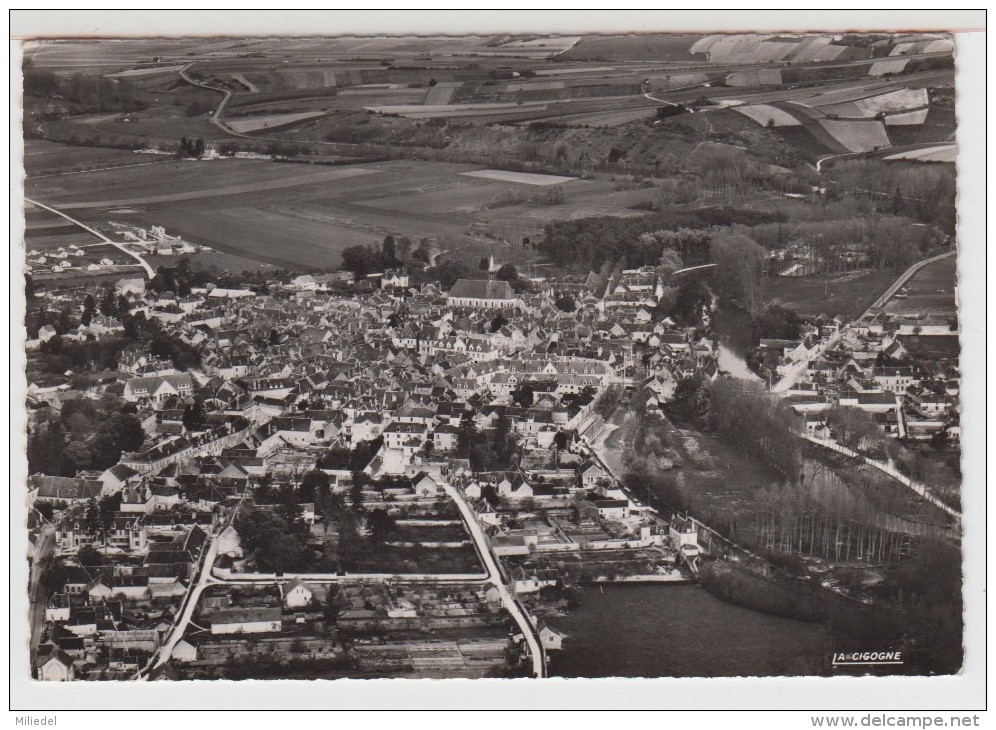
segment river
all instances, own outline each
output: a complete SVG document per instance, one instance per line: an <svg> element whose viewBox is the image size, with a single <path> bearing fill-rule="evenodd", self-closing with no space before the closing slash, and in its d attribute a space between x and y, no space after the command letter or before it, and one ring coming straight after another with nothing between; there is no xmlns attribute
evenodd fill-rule
<svg viewBox="0 0 996 730"><path fill-rule="evenodd" d="M628 586L586 587L581 609L569 615L547 619L550 625L568 635L562 651L551 653L550 676L573 677L700 677L812 675L822 673L827 633L822 626L768 615L723 602L698 585L666 586ZM718 338L719 368L737 378L760 380L747 366L744 355L752 340L749 313L725 304L715 311L711 324ZM734 461L739 478L735 484L776 481L779 476L769 468L734 449L724 449L728 471ZM718 490L720 497L734 508L738 497ZM716 437L709 437L711 451L727 444L712 442ZM694 477L699 473L692 469L687 476Z"/></svg>
<svg viewBox="0 0 996 730"><path fill-rule="evenodd" d="M551 653L550 675L562 677L702 677L815 675L823 672L827 632L820 625L796 621L760 613L721 601L697 585L620 586L585 588L580 611L546 620L549 625L567 634L561 651Z"/></svg>
<svg viewBox="0 0 996 730"><path fill-rule="evenodd" d="M718 350L718 365L720 369L734 377L747 380L760 380L759 376L749 369L744 358L747 348L754 344L751 329L751 317L747 312L727 303L722 303L713 314L712 327L719 339Z"/></svg>

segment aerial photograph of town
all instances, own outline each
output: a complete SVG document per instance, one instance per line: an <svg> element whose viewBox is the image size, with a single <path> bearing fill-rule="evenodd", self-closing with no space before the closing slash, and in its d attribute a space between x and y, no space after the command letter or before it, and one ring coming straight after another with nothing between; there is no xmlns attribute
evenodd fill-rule
<svg viewBox="0 0 996 730"><path fill-rule="evenodd" d="M955 38L947 33L854 33L219 37L33 41L23 46L24 229L23 252L27 479L10 490L27 508L27 596L23 633L31 661L20 674L40 682L131 681L953 675L963 667L960 351L957 303Z"/></svg>

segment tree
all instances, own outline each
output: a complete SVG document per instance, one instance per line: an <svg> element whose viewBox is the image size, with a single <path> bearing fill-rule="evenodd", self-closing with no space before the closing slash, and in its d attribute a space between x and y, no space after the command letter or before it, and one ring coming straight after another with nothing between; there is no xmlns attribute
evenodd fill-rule
<svg viewBox="0 0 996 730"><path fill-rule="evenodd" d="M392 267L396 265L398 261L397 254L397 249L395 240L393 236L387 235L384 239L382 245L382 260L384 268Z"/></svg>
<svg viewBox="0 0 996 730"><path fill-rule="evenodd" d="M826 411L826 423L834 438L846 446L857 449L863 446L871 446L869 442L877 440L880 433L878 426L868 413L859 408L836 404Z"/></svg>
<svg viewBox="0 0 996 730"><path fill-rule="evenodd" d="M522 407L527 408L533 406L534 395L535 389L533 385L527 382L523 382L511 394L512 402Z"/></svg>
<svg viewBox="0 0 996 730"><path fill-rule="evenodd" d="M195 396L192 403L185 406L182 416L182 423L186 431L197 431L202 429L204 421L204 411L202 399L198 396Z"/></svg>
<svg viewBox="0 0 996 730"><path fill-rule="evenodd" d="M69 577L69 569L60 562L49 560L41 570L39 581L47 596L62 591Z"/></svg>
<svg viewBox="0 0 996 730"><path fill-rule="evenodd" d="M483 271L487 271L490 267L490 263L488 257L481 257L478 264L478 269Z"/></svg>
<svg viewBox="0 0 996 730"><path fill-rule="evenodd" d="M659 320L669 316L676 306L678 301L679 289L672 286L665 286L661 288L661 293L653 313L655 320Z"/></svg>
<svg viewBox="0 0 996 730"><path fill-rule="evenodd" d="M259 504L270 504L273 498L272 486L273 478L270 472L265 472L259 479L254 491L254 499Z"/></svg>
<svg viewBox="0 0 996 730"><path fill-rule="evenodd" d="M736 302L752 313L760 308L761 303L763 279L767 253L765 249L749 238L741 234L724 232L714 236L710 245L710 255L716 266L713 276L717 291L721 295Z"/></svg>
<svg viewBox="0 0 996 730"><path fill-rule="evenodd" d="M285 484L280 487L277 492L277 514L283 519L287 526L289 531L293 533L297 532L303 525L303 510L300 503L297 489L291 484Z"/></svg>
<svg viewBox="0 0 996 730"><path fill-rule="evenodd" d="M300 498L307 502L315 502L316 508L316 513L320 512L318 502L322 500L323 506L328 496L331 486L329 478L327 474L319 469L313 469L305 474L302 480L299 489Z"/></svg>
<svg viewBox="0 0 996 730"><path fill-rule="evenodd" d="M341 255L344 269L352 272L358 279L364 278L378 267L377 257L369 247L361 245L354 245L343 250Z"/></svg>
<svg viewBox="0 0 996 730"><path fill-rule="evenodd" d="M576 301L572 295L568 293L561 293L555 300L555 306L561 311L569 313L576 311L577 307Z"/></svg>
<svg viewBox="0 0 996 730"><path fill-rule="evenodd" d="M246 550L255 555L257 566L263 572L278 572L298 570L306 566L304 546L297 536L292 533L286 521L280 516L271 511L248 504L243 507L236 518L234 525Z"/></svg>
<svg viewBox="0 0 996 730"><path fill-rule="evenodd" d="M671 248L665 248L662 253L659 261L657 265L657 273L664 277L669 277L675 272L683 268L684 266L679 252Z"/></svg>
<svg viewBox="0 0 996 730"><path fill-rule="evenodd" d="M196 157L200 157L204 155L205 151L205 144L203 139L198 138L194 144L192 150L192 154Z"/></svg>
<svg viewBox="0 0 996 730"><path fill-rule="evenodd" d="M372 543L378 548L387 540L388 536L396 531L397 527L395 518L382 508L378 508L371 511L367 517L366 531Z"/></svg>
<svg viewBox="0 0 996 730"><path fill-rule="evenodd" d="M514 281L519 277L516 268L510 264L505 264L499 268L495 274L495 278L498 280L507 281Z"/></svg>
<svg viewBox="0 0 996 730"><path fill-rule="evenodd" d="M327 622L335 622L340 614L340 608L337 600L338 594L338 586L332 583L328 588L324 610L324 616Z"/></svg>
<svg viewBox="0 0 996 730"><path fill-rule="evenodd" d="M396 255L399 262L403 264L407 263L410 260L412 251L412 242L410 238L406 236L402 236L397 242L396 247Z"/></svg>
<svg viewBox="0 0 996 730"><path fill-rule="evenodd" d="M421 238L418 243L418 246L413 250L411 255L413 259L424 262L426 264L430 264L430 252L429 247L430 243L427 238Z"/></svg>
<svg viewBox="0 0 996 730"><path fill-rule="evenodd" d="M490 332L495 333L503 327L509 324L509 321L499 312L492 320L490 324Z"/></svg>
<svg viewBox="0 0 996 730"><path fill-rule="evenodd" d="M102 553L98 550L91 546L83 546L78 550L76 556L81 566L90 567L100 566L105 563L105 559Z"/></svg>
<svg viewBox="0 0 996 730"><path fill-rule="evenodd" d="M772 304L753 317L752 324L752 329L755 339L769 338L774 339L796 339L799 335L800 330L804 323L803 319L792 309L776 304Z"/></svg>
<svg viewBox="0 0 996 730"><path fill-rule="evenodd" d="M97 309L93 295L88 293L84 298L82 311L84 316L87 318L87 325Z"/></svg>
<svg viewBox="0 0 996 730"><path fill-rule="evenodd" d="M122 452L131 452L139 450L145 440L140 420L134 415L119 413L100 423L97 431L90 444L90 450L93 456L93 468L105 469L117 463Z"/></svg>
<svg viewBox="0 0 996 730"><path fill-rule="evenodd" d="M353 476L353 483L349 491L351 507L354 512L360 513L364 511L364 499L363 488L368 480L366 476L363 472L356 472Z"/></svg>

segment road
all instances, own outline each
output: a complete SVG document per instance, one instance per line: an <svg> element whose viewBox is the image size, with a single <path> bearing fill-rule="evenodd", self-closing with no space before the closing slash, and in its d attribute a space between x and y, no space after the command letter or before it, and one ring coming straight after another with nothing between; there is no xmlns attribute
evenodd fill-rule
<svg viewBox="0 0 996 730"><path fill-rule="evenodd" d="M185 595L179 619L173 626L168 635L166 643L162 645L139 676L141 680L147 679L148 671L156 668L168 662L175 647L183 637L203 592L211 583L211 570L217 556L218 544L215 535L211 535L201 563L197 582Z"/></svg>
<svg viewBox="0 0 996 730"><path fill-rule="evenodd" d="M226 524L210 536L205 546L197 580L187 592L178 618L168 634L165 642L138 676L138 680L146 680L150 671L168 662L175 647L183 637L205 589L213 585L240 585L284 583L297 578L318 583L351 582L361 580L387 580L399 578L398 574L321 574L241 575L237 578L218 578L212 572L218 549L217 538L234 519L234 512ZM479 581L491 584L498 590L503 604L521 630L529 647L535 677L546 677L545 655L537 633L526 612L503 580L501 570L473 510L456 487L444 483L443 488L458 507L472 537L486 572L481 574L404 574L403 581L436 583L455 582L463 583Z"/></svg>
<svg viewBox="0 0 996 730"><path fill-rule="evenodd" d="M23 198L26 202L36 206L61 217L69 221L99 238L105 243L114 247L130 257L136 260L146 273L150 280L154 277L155 273L150 264L140 255L130 250L120 243L111 240L107 236L62 212L56 209L31 199Z"/></svg>
<svg viewBox="0 0 996 730"><path fill-rule="evenodd" d="M45 523L41 529L41 534L31 564L29 582L29 595L31 599L29 612L30 630L30 650L33 655L36 650L40 640L45 621L46 598L44 589L40 583L41 567L53 549L55 540L55 526Z"/></svg>
<svg viewBox="0 0 996 730"><path fill-rule="evenodd" d="M953 250L919 262L913 265L908 269L863 313L859 319L862 319L870 315L877 314L876 310L881 310L892 296L914 275L921 269L927 265L951 256L955 255L957 251Z"/></svg>
<svg viewBox="0 0 996 730"><path fill-rule="evenodd" d="M847 328L847 325L841 328L839 333L816 348L814 352L805 359L792 366L780 380L770 387L770 392L777 394L783 394L799 381L799 379L807 372L809 364L820 357L829 349L836 345L840 340Z"/></svg>
<svg viewBox="0 0 996 730"><path fill-rule="evenodd" d="M716 267L716 264L712 263L683 268L673 272L672 277L700 271L710 270Z"/></svg>
<svg viewBox="0 0 996 730"><path fill-rule="evenodd" d="M233 91L224 88L212 86L196 80L188 74L188 69L194 64L188 64L179 70L179 74L183 80L192 85L203 88L222 93L224 95L222 100L211 115L209 121L220 129L226 133L244 137L249 135L238 134L230 128L221 120L221 116L232 97Z"/></svg>
<svg viewBox="0 0 996 730"><path fill-rule="evenodd" d="M956 251L949 251L942 254L921 261L913 265L895 280L884 293L877 298L874 303L859 316L858 320L877 314L893 295L913 276L921 269L927 265L945 258L955 255ZM838 334L819 347L813 355L791 367L787 373L776 383L770 389L772 393L783 394L793 386L806 372L810 363L820 357L827 350L837 344L847 329L846 324Z"/></svg>
<svg viewBox="0 0 996 730"><path fill-rule="evenodd" d="M677 104L666 100L660 99L654 96L649 92L643 94L644 97L655 102L661 103L670 106L675 107L680 106Z"/></svg>
<svg viewBox="0 0 996 730"><path fill-rule="evenodd" d="M856 153L850 152L848 153L836 154L823 157L817 160L815 168L817 172L821 172L823 163L835 159L860 155L865 153Z"/></svg>
<svg viewBox="0 0 996 730"><path fill-rule="evenodd" d="M533 676L539 678L547 677L545 655L536 630L524 609L502 578L502 573L485 534L472 508L458 488L444 482L443 489L458 506L474 541L482 561L488 574L488 580L499 592L503 605L517 623L529 647L533 668Z"/></svg>
<svg viewBox="0 0 996 730"><path fill-rule="evenodd" d="M867 464L890 476L913 491L919 496L954 518L960 521L962 517L962 513L951 507L936 497L928 491L925 484L916 482L902 474L887 464L870 458L831 439L823 439L804 433L798 433L800 437L807 441L824 447L847 456L861 459Z"/></svg>
<svg viewBox="0 0 996 730"><path fill-rule="evenodd" d="M174 161L172 157L168 159L158 160L154 162L146 162L106 167L100 167L81 170L73 170L65 172L51 173L39 175L26 176L24 180L33 180L45 178L64 176L76 175L120 169L162 164L166 164Z"/></svg>
<svg viewBox="0 0 996 730"><path fill-rule="evenodd" d="M247 494L243 494L242 498L222 525L210 534L202 548L197 582L188 589L181 604L181 612L168 633L166 642L152 656L148 664L138 672L136 679L143 681L147 680L149 671L164 664L171 658L172 652L183 636L205 588L214 582L212 572L218 549L217 538L233 523L238 512L244 503Z"/></svg>

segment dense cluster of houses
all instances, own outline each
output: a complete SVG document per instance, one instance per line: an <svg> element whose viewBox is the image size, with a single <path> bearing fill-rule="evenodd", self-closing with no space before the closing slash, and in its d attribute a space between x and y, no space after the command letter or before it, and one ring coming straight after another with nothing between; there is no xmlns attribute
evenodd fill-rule
<svg viewBox="0 0 996 730"><path fill-rule="evenodd" d="M662 284L652 270L625 271L610 284L564 280L518 294L505 281L461 280L447 291L434 284L415 288L394 271L379 275L381 287L365 294L341 293L339 275L303 275L286 282L270 282L267 296L246 289L196 288L186 295L151 290L142 279L122 279L113 289L130 311L158 321L165 335L200 352L200 366L180 370L170 358L134 347L124 350L114 370L89 380L84 392L65 384L29 388L29 405L57 408L68 398L117 395L136 411L145 443L103 472L84 472L72 478L32 475L28 500L51 515L52 549L73 576L46 607L46 638L36 666L39 678L62 679L132 671L155 650L171 620L172 603L189 585L203 540L240 498L264 479L288 482L320 464L323 455L375 444L364 469L375 497L402 504L439 500L444 482L458 485L477 508L499 553L513 555L533 550L650 544L662 538L650 512L613 486L601 466L585 458L586 447L605 423L594 407L606 389L644 386L657 403L670 399L680 378L698 369L715 375L713 343L668 319L657 322L652 314ZM506 425L527 465L500 472L474 472L460 453L463 432L489 432ZM537 536L510 517L516 505L549 508L549 530ZM123 332L119 318L99 316L67 335L83 339ZM99 302L105 293L72 290L45 292L49 307L80 309L88 292ZM334 488L348 491L353 471L344 464L322 465ZM98 570L77 564L76 553L90 545L108 559ZM121 500L109 520L94 520L94 504L109 497ZM566 292L577 302L575 311L563 311L555 301ZM315 521L314 505L303 505L307 524Z"/></svg>
<svg viewBox="0 0 996 730"><path fill-rule="evenodd" d="M106 536L97 540L80 511L71 507L65 510L55 534L56 550L67 555L87 545L110 556L96 565L68 561L59 574L61 585L56 587L44 606L45 627L34 660L37 679L49 681L67 681L75 679L132 679L164 641L176 617L182 599L196 571L196 565L212 522L210 513L205 518L185 509L148 514L131 510L140 503L124 501Z"/></svg>
<svg viewBox="0 0 996 730"><path fill-rule="evenodd" d="M880 314L846 324L839 318L806 326L799 340L761 340L759 350L761 361L777 377L794 370L800 373L798 380L786 391L790 405L804 417L808 433L823 438L833 438L826 416L833 406L854 407L870 415L885 434L902 439L927 440L940 436L955 442L960 439L958 341L956 324L929 317L911 319Z"/></svg>

